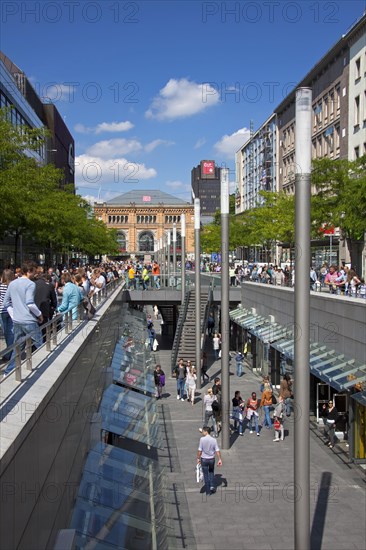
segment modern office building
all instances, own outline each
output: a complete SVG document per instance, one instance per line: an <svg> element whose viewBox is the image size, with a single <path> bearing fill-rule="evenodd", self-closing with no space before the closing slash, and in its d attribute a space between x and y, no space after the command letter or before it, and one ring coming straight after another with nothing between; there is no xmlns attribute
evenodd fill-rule
<svg viewBox="0 0 366 550"><path fill-rule="evenodd" d="M50 136L46 142L46 146L39 151L39 161L43 163L51 163L62 170L64 175L61 185L74 184L75 180L74 175L74 140L56 106L51 103L44 103L37 94L25 73L2 52L0 52L0 65L1 77L0 81L1 107L12 107L12 122L17 125L27 125L34 128L45 127L49 130Z"/></svg>
<svg viewBox="0 0 366 550"><path fill-rule="evenodd" d="M263 191L277 191L278 174L277 151L277 131L276 116L274 113L266 120L256 132L251 135L249 139L236 153L236 200L235 210L238 214L261 204L262 199L258 192Z"/></svg>
<svg viewBox="0 0 366 550"><path fill-rule="evenodd" d="M160 239L166 240L170 232L171 236L171 252L173 245L173 225L176 224L177 240L177 253L179 258L181 249L181 216L184 212L186 219L186 252L188 256L194 253L194 208L191 204L169 194L158 190L132 190L103 203L94 203L94 216L103 222L109 227L117 230L120 247L120 257L153 255L159 248Z"/></svg>
<svg viewBox="0 0 366 550"><path fill-rule="evenodd" d="M214 160L202 160L198 166L193 168L191 172L192 201L196 198L200 198L201 222L203 225L211 223L216 212L216 211L220 209L220 182L221 168L216 166Z"/></svg>

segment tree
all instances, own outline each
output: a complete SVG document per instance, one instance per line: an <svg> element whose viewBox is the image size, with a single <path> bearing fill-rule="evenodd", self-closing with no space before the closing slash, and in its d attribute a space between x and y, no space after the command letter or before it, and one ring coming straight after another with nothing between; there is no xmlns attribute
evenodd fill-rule
<svg viewBox="0 0 366 550"><path fill-rule="evenodd" d="M313 201L313 223L319 235L325 228L340 227L341 236L346 242L351 259L351 264L360 268L360 249L363 243L366 230L366 155L354 161L322 159L314 161L312 173L312 182L316 190L316 194Z"/></svg>
<svg viewBox="0 0 366 550"><path fill-rule="evenodd" d="M71 186L61 190L62 172L51 164L43 165L38 152L44 147L47 134L46 130L24 126L13 126L10 120L8 109L0 111L0 202L2 206L2 215L0 219L0 237L10 234L15 236L15 259L17 255L18 238L22 235L36 240L39 245L51 246L61 251L66 251L73 247L83 252L94 254L115 253L118 248L115 232L108 230L104 224L96 221L92 215L90 206L82 197L75 195Z"/></svg>

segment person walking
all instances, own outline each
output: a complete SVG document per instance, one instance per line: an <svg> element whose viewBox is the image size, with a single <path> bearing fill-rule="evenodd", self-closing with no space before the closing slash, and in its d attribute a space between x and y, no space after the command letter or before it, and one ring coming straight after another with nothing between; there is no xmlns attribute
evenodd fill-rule
<svg viewBox="0 0 366 550"><path fill-rule="evenodd" d="M158 291L160 288L160 268L159 264L155 261L154 260L152 268L152 273L155 287Z"/></svg>
<svg viewBox="0 0 366 550"><path fill-rule="evenodd" d="M264 392L263 390L260 406L263 408L264 412L264 418L262 426L264 428L266 424L269 430L270 429L272 428L272 421L270 417L270 408L272 405L272 399L273 393L271 388L269 384L265 382L264 387Z"/></svg>
<svg viewBox="0 0 366 550"><path fill-rule="evenodd" d="M241 352L239 351L236 356L235 358L236 364L236 375L239 377L241 377L243 373L243 364L244 358Z"/></svg>
<svg viewBox="0 0 366 550"><path fill-rule="evenodd" d="M243 437L243 414L245 405L243 400L240 394L240 391L235 391L234 397L232 400L233 411L234 427L234 431L238 431L239 435Z"/></svg>
<svg viewBox="0 0 366 550"><path fill-rule="evenodd" d="M210 378L209 375L207 373L208 367L207 360L208 362L207 353L203 351L201 355L201 367L202 383L206 382L205 381L205 377L209 382Z"/></svg>
<svg viewBox="0 0 366 550"><path fill-rule="evenodd" d="M215 418L212 407L213 403L217 401L217 399L215 395L213 395L213 391L210 387L207 391L206 395L204 396L203 403L205 409L204 412L204 422L206 426L209 424L210 419L212 419L212 425L215 436L217 435L217 427Z"/></svg>
<svg viewBox="0 0 366 550"><path fill-rule="evenodd" d="M220 343L220 339L217 332L216 334L215 332L212 342L215 357L215 361L219 359Z"/></svg>
<svg viewBox="0 0 366 550"><path fill-rule="evenodd" d="M324 427L325 434L328 439L328 444L329 448L333 448L335 443L335 432L336 424L338 417L338 412L333 401L330 400L328 404L328 410L326 416L325 429Z"/></svg>
<svg viewBox="0 0 366 550"><path fill-rule="evenodd" d="M175 371L177 383L177 400L181 399L181 401L184 401L184 391L186 375L186 368L184 365L184 360L180 359L176 368Z"/></svg>
<svg viewBox="0 0 366 550"><path fill-rule="evenodd" d="M274 424L273 422L275 433L275 437L273 441L275 442L284 440L284 415L285 407L283 397L279 394L278 401L275 407L274 412Z"/></svg>
<svg viewBox="0 0 366 550"><path fill-rule="evenodd" d="M201 465L204 478L206 495L211 495L216 492L216 488L214 478L215 458L215 454L218 458L218 467L222 467L222 461L219 446L218 448L217 440L210 435L211 431L208 426L203 426L202 431L203 436L200 439L197 455L197 463Z"/></svg>
<svg viewBox="0 0 366 550"><path fill-rule="evenodd" d="M256 434L260 436L258 421L259 416L258 411L259 406L257 397L256 392L252 392L251 397L249 397L246 404L247 410L246 419L247 417L250 433L253 433L254 429L253 422L254 422Z"/></svg>
<svg viewBox="0 0 366 550"><path fill-rule="evenodd" d="M286 416L290 416L291 414L293 394L292 391L292 382L291 378L289 374L285 373L281 382L280 383L280 390L279 395L282 397L285 407Z"/></svg>
<svg viewBox="0 0 366 550"><path fill-rule="evenodd" d="M189 360L187 363L186 384L187 390L187 402L191 402L192 406L194 405L195 396L196 384L197 377L196 372L196 370Z"/></svg>
<svg viewBox="0 0 366 550"><path fill-rule="evenodd" d="M154 379L156 390L156 398L161 400L162 396L162 392L163 388L165 385L165 374L163 370L161 369L161 365L157 364L154 371Z"/></svg>

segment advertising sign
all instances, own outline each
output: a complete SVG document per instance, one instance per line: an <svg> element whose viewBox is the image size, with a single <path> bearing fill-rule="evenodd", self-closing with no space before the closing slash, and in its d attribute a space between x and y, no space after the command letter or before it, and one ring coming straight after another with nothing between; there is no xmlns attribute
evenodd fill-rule
<svg viewBox="0 0 366 550"><path fill-rule="evenodd" d="M201 178L204 179L211 179L215 178L215 162L211 160L203 160L205 161L201 161Z"/></svg>

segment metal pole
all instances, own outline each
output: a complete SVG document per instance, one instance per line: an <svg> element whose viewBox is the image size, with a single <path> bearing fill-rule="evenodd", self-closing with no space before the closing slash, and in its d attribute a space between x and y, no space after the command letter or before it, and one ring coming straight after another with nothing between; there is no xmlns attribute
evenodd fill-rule
<svg viewBox="0 0 366 550"><path fill-rule="evenodd" d="M330 252L329 257L330 259L329 266L333 265L332 264L332 234L330 234Z"/></svg>
<svg viewBox="0 0 366 550"><path fill-rule="evenodd" d="M161 286L165 287L166 267L166 241L164 237L162 240L162 267L161 265L162 273L162 284Z"/></svg>
<svg viewBox="0 0 366 550"><path fill-rule="evenodd" d="M309 421L310 399L310 301L309 278L310 254L310 206L311 184L311 128L312 106L312 90L308 88L299 88L296 92L296 130L295 145L296 165L295 188L295 248L296 252L295 265L296 274L295 283L295 329L294 350L296 386L295 398L294 441L294 470L295 504L294 531L295 535L295 550L310 550L310 438Z"/></svg>
<svg viewBox="0 0 366 550"><path fill-rule="evenodd" d="M167 283L168 289L170 286L170 257L171 239L171 234L170 229L167 235Z"/></svg>
<svg viewBox="0 0 366 550"><path fill-rule="evenodd" d="M176 245L177 237L177 232L176 223L173 223L173 271L174 285L175 288L176 284L176 280L177 262L177 249Z"/></svg>
<svg viewBox="0 0 366 550"><path fill-rule="evenodd" d="M186 276L185 269L185 248L186 226L186 220L185 215L183 212L181 215L181 304L183 305L185 297Z"/></svg>
<svg viewBox="0 0 366 550"><path fill-rule="evenodd" d="M230 421L229 412L230 406L229 402L230 396L230 367L229 362L230 358L229 353L229 326L230 322L229 313L229 169L225 168L221 168L221 180L220 184L221 190L221 390L222 402L221 406L222 416L222 449L226 450L230 448Z"/></svg>
<svg viewBox="0 0 366 550"><path fill-rule="evenodd" d="M163 264L163 240L161 236L159 239L159 259L158 264L160 268L160 286L162 286Z"/></svg>
<svg viewBox="0 0 366 550"><path fill-rule="evenodd" d="M197 384L197 389L201 389L201 320L200 279L200 199L196 198L194 200L194 221L195 243L195 362L197 377L196 386Z"/></svg>

